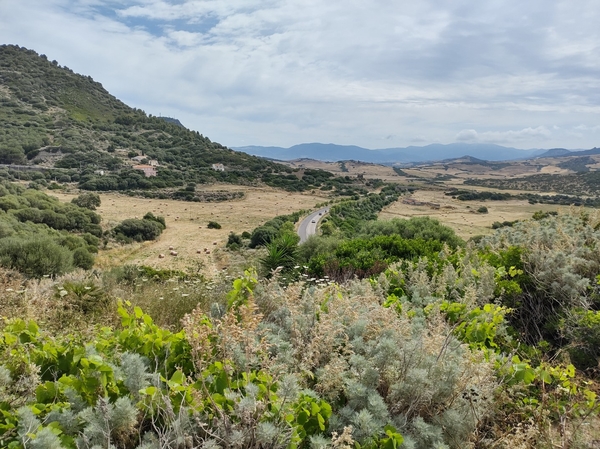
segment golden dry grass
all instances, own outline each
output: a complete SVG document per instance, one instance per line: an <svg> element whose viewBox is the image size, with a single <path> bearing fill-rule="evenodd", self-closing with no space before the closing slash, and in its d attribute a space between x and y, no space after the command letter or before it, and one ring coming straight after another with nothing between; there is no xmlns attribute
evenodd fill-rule
<svg viewBox="0 0 600 449"><path fill-rule="evenodd" d="M106 250L101 250L96 262L96 267L103 268L129 263L146 265L158 268L181 269L203 266L205 274L211 275L222 267L223 257L216 257L224 246L230 232L240 233L251 230L277 215L288 214L299 210L314 208L316 204L325 201L326 197L308 193L290 193L269 188L218 185L207 187L206 190L245 191L244 198L232 201L213 203L200 203L180 201L136 198L116 193L100 193L102 205L96 210L102 217L102 225L105 230L115 226L121 221L128 218L142 218L147 211L165 217L168 227L156 241L121 246L117 245ZM54 196L65 202L69 202L80 193L76 191L68 193L48 191L49 195ZM207 229L208 221L215 221L222 225L222 229ZM170 246L177 252L177 256L170 256ZM211 254L204 254L205 247ZM165 258L159 258L159 254L164 254Z"/></svg>
<svg viewBox="0 0 600 449"><path fill-rule="evenodd" d="M483 234L488 234L492 232L491 226L493 222L497 221L501 222L519 220L530 218L537 211L560 211L568 210L570 206L564 206L544 204L537 204L533 205L523 200L491 201L460 201L445 195L443 191L434 191L420 190L410 197L418 201L440 204L440 209L435 209L429 206L419 206L409 205L402 202L406 197L401 197L399 201L389 206L379 214L379 219L406 218L421 216L429 216L436 219L454 229L457 234L464 239ZM479 206L485 206L489 209L487 214L476 213Z"/></svg>
<svg viewBox="0 0 600 449"><path fill-rule="evenodd" d="M366 178L371 179L381 179L385 181L394 182L402 181L402 178L395 173L392 167L376 164L353 161L345 161L346 172L342 171L341 163L337 162L324 162L308 159L301 159L303 160L285 162L286 165L295 168L301 168L320 169L328 171L337 176L349 176L354 178L358 175L362 175Z"/></svg>

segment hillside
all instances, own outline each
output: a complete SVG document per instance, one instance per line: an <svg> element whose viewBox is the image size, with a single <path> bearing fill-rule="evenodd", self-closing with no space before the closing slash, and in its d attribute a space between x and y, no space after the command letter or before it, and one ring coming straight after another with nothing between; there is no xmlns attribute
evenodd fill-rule
<svg viewBox="0 0 600 449"><path fill-rule="evenodd" d="M52 171L46 177L65 182L78 182L80 187L89 190L152 190L187 186L177 194L183 199L193 199L195 183L227 182L237 184L263 184L299 191L320 186L333 176L325 171L300 171L272 162L229 149L197 132L186 129L175 119L147 115L144 111L130 107L113 96L89 76L82 76L34 51L11 45L2 45L0 51L0 164L36 166L40 169L61 169ZM145 177L141 171L132 169L136 155L158 162L157 177ZM223 164L223 170L214 170L212 164Z"/></svg>

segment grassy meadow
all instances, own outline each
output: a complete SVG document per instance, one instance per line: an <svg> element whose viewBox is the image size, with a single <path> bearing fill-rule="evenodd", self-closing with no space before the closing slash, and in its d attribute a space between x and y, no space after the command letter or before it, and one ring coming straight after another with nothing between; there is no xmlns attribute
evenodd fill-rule
<svg viewBox="0 0 600 449"><path fill-rule="evenodd" d="M147 211L165 217L167 228L157 240L121 246L115 244L101 251L96 261L96 268L107 268L127 264L147 265L155 268L185 270L190 267L200 268L204 274L211 276L228 265L228 255L221 252L230 232L241 233L245 230L249 232L275 216L287 214L300 210L314 208L316 204L328 200L325 196L309 193L290 193L272 188L246 187L227 185L214 185L206 189L236 191L244 191L244 197L238 200L225 202L203 203L169 200L147 199L132 197L117 193L100 193L102 205L95 211L101 215L103 228L110 229L125 218L141 218ZM78 191L65 193L58 191L47 191L49 195L57 197L60 201L69 202L78 195ZM207 225L209 221L215 221L221 225L221 229L209 229ZM170 247L177 252L177 256L170 256ZM164 254L166 258L159 258L159 254ZM206 255L205 248L211 253Z"/></svg>
<svg viewBox="0 0 600 449"><path fill-rule="evenodd" d="M419 190L410 196L416 201L439 204L439 209L431 206L406 204L402 202L403 198L387 207L379 215L379 220L387 220L395 218L402 218L407 219L412 217L427 216L434 218L453 229L460 237L466 240L477 235L485 235L493 233L492 224L498 222L521 220L529 219L537 211L549 212L554 211L560 211L564 212L569 210L569 206L565 206L545 204L531 204L527 201L523 200L489 201L461 201L446 195L440 190ZM487 207L489 213L478 213L477 210L483 206Z"/></svg>

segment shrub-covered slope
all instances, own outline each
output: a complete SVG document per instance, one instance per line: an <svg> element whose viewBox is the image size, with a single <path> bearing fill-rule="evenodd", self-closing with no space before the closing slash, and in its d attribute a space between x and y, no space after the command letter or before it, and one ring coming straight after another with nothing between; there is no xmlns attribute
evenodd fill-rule
<svg viewBox="0 0 600 449"><path fill-rule="evenodd" d="M217 181L244 184L260 182L292 190L301 190L320 186L332 177L330 173L319 170L295 171L286 166L231 150L199 134L170 121L148 115L143 111L128 106L108 93L101 85L90 77L82 76L31 50L12 45L1 45L0 50L0 164L32 164L63 169L55 174L65 181L79 182L82 188L90 190L123 190L160 188L182 186L186 183L203 183ZM130 157L141 155L159 162L158 176L145 178L142 172L131 169ZM212 164L224 164L224 171L212 170ZM105 170L104 177L93 173L98 170Z"/></svg>

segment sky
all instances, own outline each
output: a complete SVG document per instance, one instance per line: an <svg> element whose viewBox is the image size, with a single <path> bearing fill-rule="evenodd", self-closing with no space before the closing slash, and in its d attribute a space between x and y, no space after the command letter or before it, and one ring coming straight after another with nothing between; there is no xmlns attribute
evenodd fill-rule
<svg viewBox="0 0 600 449"><path fill-rule="evenodd" d="M21 45L103 84L108 91L132 107L143 109L148 114L176 117L186 126L228 147L255 145L286 147L305 142L334 143L376 149L440 143L491 143L519 148L551 148L588 149L600 145L600 0L217 0L0 0L0 43Z"/></svg>

